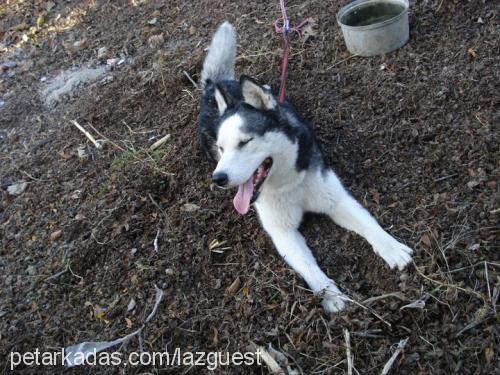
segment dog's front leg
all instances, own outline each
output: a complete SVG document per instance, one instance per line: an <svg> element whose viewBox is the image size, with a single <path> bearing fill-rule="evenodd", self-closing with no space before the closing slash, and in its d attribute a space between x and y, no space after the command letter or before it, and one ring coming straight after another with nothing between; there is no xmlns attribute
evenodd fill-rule
<svg viewBox="0 0 500 375"><path fill-rule="evenodd" d="M315 294L319 295L322 299L322 305L326 311L332 313L343 309L345 305L343 295L332 280L327 277L319 267L311 251L307 245L304 238L297 229L288 229L268 226L264 228L270 235L274 244L278 251L284 259L306 282Z"/></svg>
<svg viewBox="0 0 500 375"><path fill-rule="evenodd" d="M391 268L397 267L401 271L411 260L411 255L413 251L407 246L399 242L385 231L381 227L365 208L360 205L344 188L335 173L332 171L325 177L327 197L326 213L339 225L347 229L355 232L364 237L372 246L375 252L384 259Z"/></svg>

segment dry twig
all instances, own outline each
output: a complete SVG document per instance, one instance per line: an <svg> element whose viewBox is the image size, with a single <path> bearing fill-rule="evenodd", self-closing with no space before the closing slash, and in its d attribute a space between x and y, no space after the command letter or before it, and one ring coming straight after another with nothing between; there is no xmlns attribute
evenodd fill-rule
<svg viewBox="0 0 500 375"><path fill-rule="evenodd" d="M102 147L102 145L85 129L76 121L74 120L70 120L70 122L86 136L94 145L97 149L101 149Z"/></svg>
<svg viewBox="0 0 500 375"><path fill-rule="evenodd" d="M348 375L352 375L353 373L353 359L351 350L350 335L349 331L346 329L344 329L344 334L346 345L347 367L348 365Z"/></svg>
<svg viewBox="0 0 500 375"><path fill-rule="evenodd" d="M400 340L400 342L399 342L396 350L385 365L381 373L381 375L387 375L389 372L393 364L401 352L402 352L406 345L409 338L405 338L407 339Z"/></svg>

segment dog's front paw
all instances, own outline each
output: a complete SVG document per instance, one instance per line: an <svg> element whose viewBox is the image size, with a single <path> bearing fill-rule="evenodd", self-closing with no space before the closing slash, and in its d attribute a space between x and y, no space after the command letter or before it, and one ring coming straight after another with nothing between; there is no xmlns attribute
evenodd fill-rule
<svg viewBox="0 0 500 375"><path fill-rule="evenodd" d="M413 250L407 246L399 242L391 236L387 235L381 240L377 244L374 248L375 252L382 257L392 270L396 266L400 271L411 261Z"/></svg>
<svg viewBox="0 0 500 375"><path fill-rule="evenodd" d="M335 313L340 311L344 309L346 305L345 301L346 299L345 295L337 288L335 284L332 283L322 290L319 294L322 299L322 305L326 313Z"/></svg>

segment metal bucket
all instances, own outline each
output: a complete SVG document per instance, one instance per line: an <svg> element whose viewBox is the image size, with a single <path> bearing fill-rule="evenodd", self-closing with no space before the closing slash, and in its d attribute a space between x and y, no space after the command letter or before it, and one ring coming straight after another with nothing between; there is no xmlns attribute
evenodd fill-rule
<svg viewBox="0 0 500 375"><path fill-rule="evenodd" d="M337 15L337 21L341 27L347 48L350 53L361 56L372 56L387 53L395 50L403 46L409 40L409 30L408 11L409 5L408 0L357 0L341 8Z"/></svg>

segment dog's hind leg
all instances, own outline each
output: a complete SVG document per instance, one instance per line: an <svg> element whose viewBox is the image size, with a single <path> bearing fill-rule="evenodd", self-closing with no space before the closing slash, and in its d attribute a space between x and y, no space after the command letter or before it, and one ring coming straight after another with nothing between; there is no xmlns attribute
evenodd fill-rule
<svg viewBox="0 0 500 375"><path fill-rule="evenodd" d="M381 228L377 221L373 218L367 210L363 207L345 190L340 181L333 171L329 171L326 176L322 176L325 183L318 195L321 199L327 201L322 203L324 208L319 212L323 212L330 216L337 224L362 236L371 244L375 252L384 259L391 268L398 267L401 271L411 260L412 249L399 242Z"/></svg>
<svg viewBox="0 0 500 375"><path fill-rule="evenodd" d="M345 305L343 295L332 280L327 277L319 267L311 251L307 245L304 238L297 229L287 229L263 225L270 235L275 246L280 254L284 259L306 282L314 293L322 298L322 304L325 310L330 313L336 312L344 308Z"/></svg>

